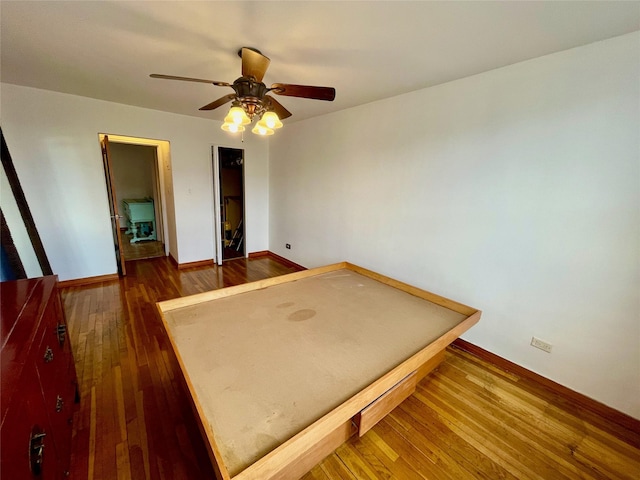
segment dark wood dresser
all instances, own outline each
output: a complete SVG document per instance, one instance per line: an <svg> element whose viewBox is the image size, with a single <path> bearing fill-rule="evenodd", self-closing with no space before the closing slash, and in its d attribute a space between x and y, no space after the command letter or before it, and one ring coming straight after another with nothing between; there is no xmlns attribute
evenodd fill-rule
<svg viewBox="0 0 640 480"><path fill-rule="evenodd" d="M1 388L0 392L1 426L0 469L3 479L63 479L68 477L70 468L72 421L74 411L79 400L75 367L68 338L66 324L57 285L57 275L37 278L5 282L0 283Z"/></svg>

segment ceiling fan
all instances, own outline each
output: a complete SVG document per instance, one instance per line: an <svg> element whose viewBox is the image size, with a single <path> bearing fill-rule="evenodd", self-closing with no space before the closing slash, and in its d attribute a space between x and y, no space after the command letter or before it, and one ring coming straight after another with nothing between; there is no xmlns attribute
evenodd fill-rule
<svg viewBox="0 0 640 480"><path fill-rule="evenodd" d="M237 51L242 60L242 76L236 79L232 84L225 82L194 78L159 74L151 74L150 77L155 78L206 83L210 83L217 86L231 87L235 92L224 96L200 108L200 110L212 110L232 101L232 106L222 126L223 130L234 132L244 131L244 125L249 125L255 116L260 118L252 132L266 136L273 134L275 128L283 126L280 120L293 115L273 97L269 93L279 95L330 101L335 100L335 88L327 87L275 83L268 87L261 81L270 63L270 59L262 54L259 50L249 47L244 47Z"/></svg>

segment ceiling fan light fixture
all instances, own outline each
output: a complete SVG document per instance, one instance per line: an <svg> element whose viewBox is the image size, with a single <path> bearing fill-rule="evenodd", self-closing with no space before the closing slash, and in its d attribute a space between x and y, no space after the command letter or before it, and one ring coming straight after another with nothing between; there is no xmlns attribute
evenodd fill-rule
<svg viewBox="0 0 640 480"><path fill-rule="evenodd" d="M328 101L334 101L336 92L334 87L327 87L278 83L274 83L268 88L263 79L271 60L254 47L243 47L237 52L242 60L241 76L232 83L188 77L159 74L150 74L152 78L208 83L218 86L232 88L235 92L226 95L200 108L201 111L209 111L231 102L231 107L224 119L224 124L220 127L225 131L235 133L244 131L246 125L250 125L255 117L259 118L251 132L263 136L274 135L274 130L283 127L282 119L289 118L292 114L268 93L286 96Z"/></svg>
<svg viewBox="0 0 640 480"><path fill-rule="evenodd" d="M238 125L247 125L251 123L251 120L246 113L242 107L235 105L230 108L230 109L227 115L224 120L225 123L232 123Z"/></svg>
<svg viewBox="0 0 640 480"><path fill-rule="evenodd" d="M225 121L221 127L221 129L228 132L233 133L243 132L246 128L242 125L237 124L232 122L227 122Z"/></svg>
<svg viewBox="0 0 640 480"><path fill-rule="evenodd" d="M252 133L263 136L267 136L272 135L274 134L274 130L265 126L260 125L259 121L252 130Z"/></svg>
<svg viewBox="0 0 640 480"><path fill-rule="evenodd" d="M265 127L271 129L275 129L282 128L283 124L276 113L272 111L266 111L262 116L262 117L258 123L259 126Z"/></svg>

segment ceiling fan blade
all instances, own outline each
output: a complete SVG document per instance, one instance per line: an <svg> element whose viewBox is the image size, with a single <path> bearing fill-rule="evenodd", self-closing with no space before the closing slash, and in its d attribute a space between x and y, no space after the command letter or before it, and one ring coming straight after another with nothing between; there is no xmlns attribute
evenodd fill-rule
<svg viewBox="0 0 640 480"><path fill-rule="evenodd" d="M261 82L270 63L270 59L257 51L249 48L245 47L241 49L242 67L242 75L246 77L254 77L257 82Z"/></svg>
<svg viewBox="0 0 640 480"><path fill-rule="evenodd" d="M265 98L268 98L271 104L271 110L275 112L281 120L293 115L273 97L267 95Z"/></svg>
<svg viewBox="0 0 640 480"><path fill-rule="evenodd" d="M212 110L221 106L227 103L235 98L235 94L230 94L225 96L224 96L200 108L199 110Z"/></svg>
<svg viewBox="0 0 640 480"><path fill-rule="evenodd" d="M271 86L272 92L279 95L289 96L313 99L329 101L334 101L336 92L335 88L329 87L310 86L276 83Z"/></svg>
<svg viewBox="0 0 640 480"><path fill-rule="evenodd" d="M186 77L167 75L159 74L150 74L150 77L153 78L165 79L187 81L205 83L213 84L217 86L231 86L231 84L224 82L220 82L211 80L201 79Z"/></svg>

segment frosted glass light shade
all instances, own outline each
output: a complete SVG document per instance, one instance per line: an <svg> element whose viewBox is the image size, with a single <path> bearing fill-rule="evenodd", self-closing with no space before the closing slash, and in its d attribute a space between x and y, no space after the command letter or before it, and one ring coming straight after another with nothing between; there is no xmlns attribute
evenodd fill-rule
<svg viewBox="0 0 640 480"><path fill-rule="evenodd" d="M248 117L243 108L236 106L230 108L228 115L227 115L224 120L225 123L234 123L238 125L247 125L251 123L251 119Z"/></svg>
<svg viewBox="0 0 640 480"><path fill-rule="evenodd" d="M263 114L261 119L258 123L258 125L271 129L281 128L283 125L276 113L271 111L268 111Z"/></svg>
<svg viewBox="0 0 640 480"><path fill-rule="evenodd" d="M243 125L239 125L235 123L227 122L225 122L221 127L222 130L233 133L242 132L246 129Z"/></svg>
<svg viewBox="0 0 640 480"><path fill-rule="evenodd" d="M274 130L264 126L260 125L259 121L252 130L253 133L256 134L264 136L272 135L274 134Z"/></svg>

